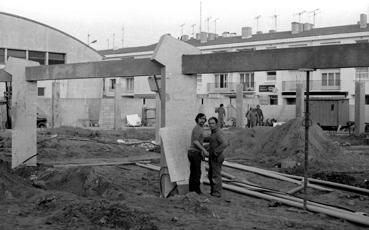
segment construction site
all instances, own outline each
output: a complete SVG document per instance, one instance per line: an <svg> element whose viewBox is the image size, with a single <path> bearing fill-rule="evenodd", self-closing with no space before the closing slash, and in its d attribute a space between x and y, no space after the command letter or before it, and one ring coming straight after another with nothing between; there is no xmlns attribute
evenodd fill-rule
<svg viewBox="0 0 369 230"><path fill-rule="evenodd" d="M209 55L200 54L199 50L168 35L163 35L150 59L139 59L40 66L30 61L10 57L1 75L1 81L12 81L12 129L3 129L0 133L0 229L269 229L367 229L369 225L369 152L368 137L364 130L365 112L363 108L364 82L356 82L355 131L323 131L319 125L309 120L309 92L304 92L300 86L296 92L296 117L276 127L258 126L246 129L243 119L245 112L241 87L237 88L236 109L236 127L228 127L223 129L229 143L224 152L225 160L222 170L224 195L220 198L210 196L206 172L207 163L203 162L201 194L188 191L189 163L187 157L191 131L195 125L194 118L199 111L200 105L196 102L196 73L216 72L215 68L221 68L224 72L275 69L297 69L305 73L308 81L310 72L317 68L330 68L359 66L369 66L369 44L361 44L297 48ZM36 129L35 89L37 81L50 80L98 78L116 76L138 76L153 75L157 87L158 123L155 128L121 128L119 110L115 110L115 130L103 130L96 127L83 128L69 127L47 128ZM330 59L314 58L325 56L329 55ZM155 78L161 74L160 82ZM225 63L221 66L213 63Z"/></svg>

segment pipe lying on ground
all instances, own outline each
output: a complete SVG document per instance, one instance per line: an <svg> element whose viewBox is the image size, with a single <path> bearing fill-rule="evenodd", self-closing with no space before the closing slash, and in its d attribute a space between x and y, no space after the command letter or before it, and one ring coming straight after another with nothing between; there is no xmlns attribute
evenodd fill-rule
<svg viewBox="0 0 369 230"><path fill-rule="evenodd" d="M322 180L312 178L308 178L308 181L315 184L319 184L328 186L341 189L348 191L356 192L362 194L369 195L369 190L367 189L362 188L348 185L338 183ZM276 173L281 175L287 177L294 179L301 179L304 177L293 175L287 174L276 172Z"/></svg>
<svg viewBox="0 0 369 230"><path fill-rule="evenodd" d="M276 173L276 172L266 170L253 167L240 164L236 163L228 162L229 161L224 161L223 165L229 167L238 169L254 173L272 178L281 180L293 183L300 185L302 184L302 182ZM327 192L331 192L334 190L329 189L319 186L311 184L308 184L308 188L309 187L323 191Z"/></svg>
<svg viewBox="0 0 369 230"><path fill-rule="evenodd" d="M356 223L364 225L369 226L369 217L364 216L364 215L348 211L317 203L309 201L307 204L307 210L322 213L331 216L347 220ZM231 191L260 198L270 200L277 201L282 203L288 205L299 208L303 208L303 204L299 198L289 196L285 198L283 194L277 194L272 195L264 194L259 192L253 191L240 187L233 185L223 183L223 188ZM144 164L136 163L136 165L153 170L157 171L161 170L159 166L148 164ZM205 180L204 183L209 184L209 180Z"/></svg>
<svg viewBox="0 0 369 230"><path fill-rule="evenodd" d="M353 222L356 223L364 225L369 226L369 217L364 216L360 214L357 214L349 212L345 210L324 207L319 206L315 206L308 203L307 206L307 210L315 212L318 212L335 217L348 220ZM232 191L243 194L261 198L269 200L277 201L291 206L299 208L303 208L303 203L302 203L295 201L289 200L274 196L265 194L259 192L253 191L236 186L227 184L223 184L223 188Z"/></svg>

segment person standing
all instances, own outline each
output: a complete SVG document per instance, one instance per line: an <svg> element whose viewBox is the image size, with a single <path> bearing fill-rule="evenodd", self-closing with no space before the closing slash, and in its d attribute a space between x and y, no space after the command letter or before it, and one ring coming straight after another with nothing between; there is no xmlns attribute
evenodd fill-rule
<svg viewBox="0 0 369 230"><path fill-rule="evenodd" d="M257 125L256 124L258 120L258 114L256 109L251 107L249 111L247 112L246 116L248 121L247 126L250 128L252 128Z"/></svg>
<svg viewBox="0 0 369 230"><path fill-rule="evenodd" d="M218 121L216 117L211 117L208 121L209 126L211 130L211 134L209 138L209 162L208 160L209 166L208 176L210 183L211 190L210 193L211 195L217 197L221 197L222 193L222 180L221 171L222 165L224 161L224 155L223 150L229 145L225 138L224 134L219 127Z"/></svg>
<svg viewBox="0 0 369 230"><path fill-rule="evenodd" d="M226 113L223 103L222 105L221 103L219 108L216 108L215 112L218 113L218 120L220 128L224 128L223 127L225 123L224 120Z"/></svg>
<svg viewBox="0 0 369 230"><path fill-rule="evenodd" d="M190 147L188 151L188 157L190 164L189 192L195 192L201 194L200 184L201 172L201 161L205 159L205 155L206 156L210 155L203 145L204 137L204 132L203 127L206 121L206 116L202 113L198 113L195 119L196 125L193 129L191 135L191 143Z"/></svg>
<svg viewBox="0 0 369 230"><path fill-rule="evenodd" d="M262 110L260 109L260 105L257 105L256 109L257 115L258 113L257 121L256 125L260 126L263 125L263 120L264 118Z"/></svg>

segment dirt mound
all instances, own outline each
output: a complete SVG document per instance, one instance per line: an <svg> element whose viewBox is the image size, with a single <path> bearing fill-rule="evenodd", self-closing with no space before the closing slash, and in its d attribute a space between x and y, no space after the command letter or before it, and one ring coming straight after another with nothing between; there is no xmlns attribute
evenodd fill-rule
<svg viewBox="0 0 369 230"><path fill-rule="evenodd" d="M156 219L147 213L131 208L123 204L112 203L102 200L98 201L74 201L73 203L65 205L62 209L60 209L45 221L49 224L60 224L65 226L74 228L79 227L88 228L88 225L99 226L107 228L122 229L138 229L143 230L148 229L153 230L159 228L153 223Z"/></svg>
<svg viewBox="0 0 369 230"><path fill-rule="evenodd" d="M43 182L40 184L44 184L44 188L50 190L56 190L70 192L77 195L86 197L89 196L98 196L105 197L111 199L124 199L123 189L105 176L100 174L95 168L91 167L75 167L59 170L53 170L47 171L40 175L37 182Z"/></svg>
<svg viewBox="0 0 369 230"><path fill-rule="evenodd" d="M0 160L0 201L5 200L11 200L16 198L18 200L22 200L26 198L28 198L34 195L37 191L36 189L32 187L31 183L27 181L23 178L19 176L13 171L11 170L10 163L5 161Z"/></svg>
<svg viewBox="0 0 369 230"><path fill-rule="evenodd" d="M303 166L304 159L305 139L305 130L302 119L294 119L282 125L268 130L266 129L243 129L235 133L231 138L230 147L226 150L230 155L234 154L236 155L243 154L243 158L249 159L253 161L268 167L274 167L281 164L281 161L286 161L295 162L297 166ZM341 155L342 151L339 146L333 143L324 133L320 127L316 125L309 126L309 162L311 170L318 170L333 165L337 157Z"/></svg>

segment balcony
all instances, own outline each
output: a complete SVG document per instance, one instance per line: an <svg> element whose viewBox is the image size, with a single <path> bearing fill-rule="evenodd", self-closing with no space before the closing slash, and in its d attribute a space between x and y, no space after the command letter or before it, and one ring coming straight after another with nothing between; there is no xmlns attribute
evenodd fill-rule
<svg viewBox="0 0 369 230"><path fill-rule="evenodd" d="M339 80L324 82L320 80L311 80L309 81L310 87L310 91L340 91L341 89L341 83ZM306 88L306 81L282 81L282 92L296 92L296 84L298 83L302 83L303 85L303 89L305 92Z"/></svg>
<svg viewBox="0 0 369 230"><path fill-rule="evenodd" d="M253 82L244 83L234 82L226 82L222 84L216 83L208 83L207 86L207 92L210 93L229 94L235 94L237 90L237 85L242 84L243 92L246 93L254 93L255 91L255 83Z"/></svg>

